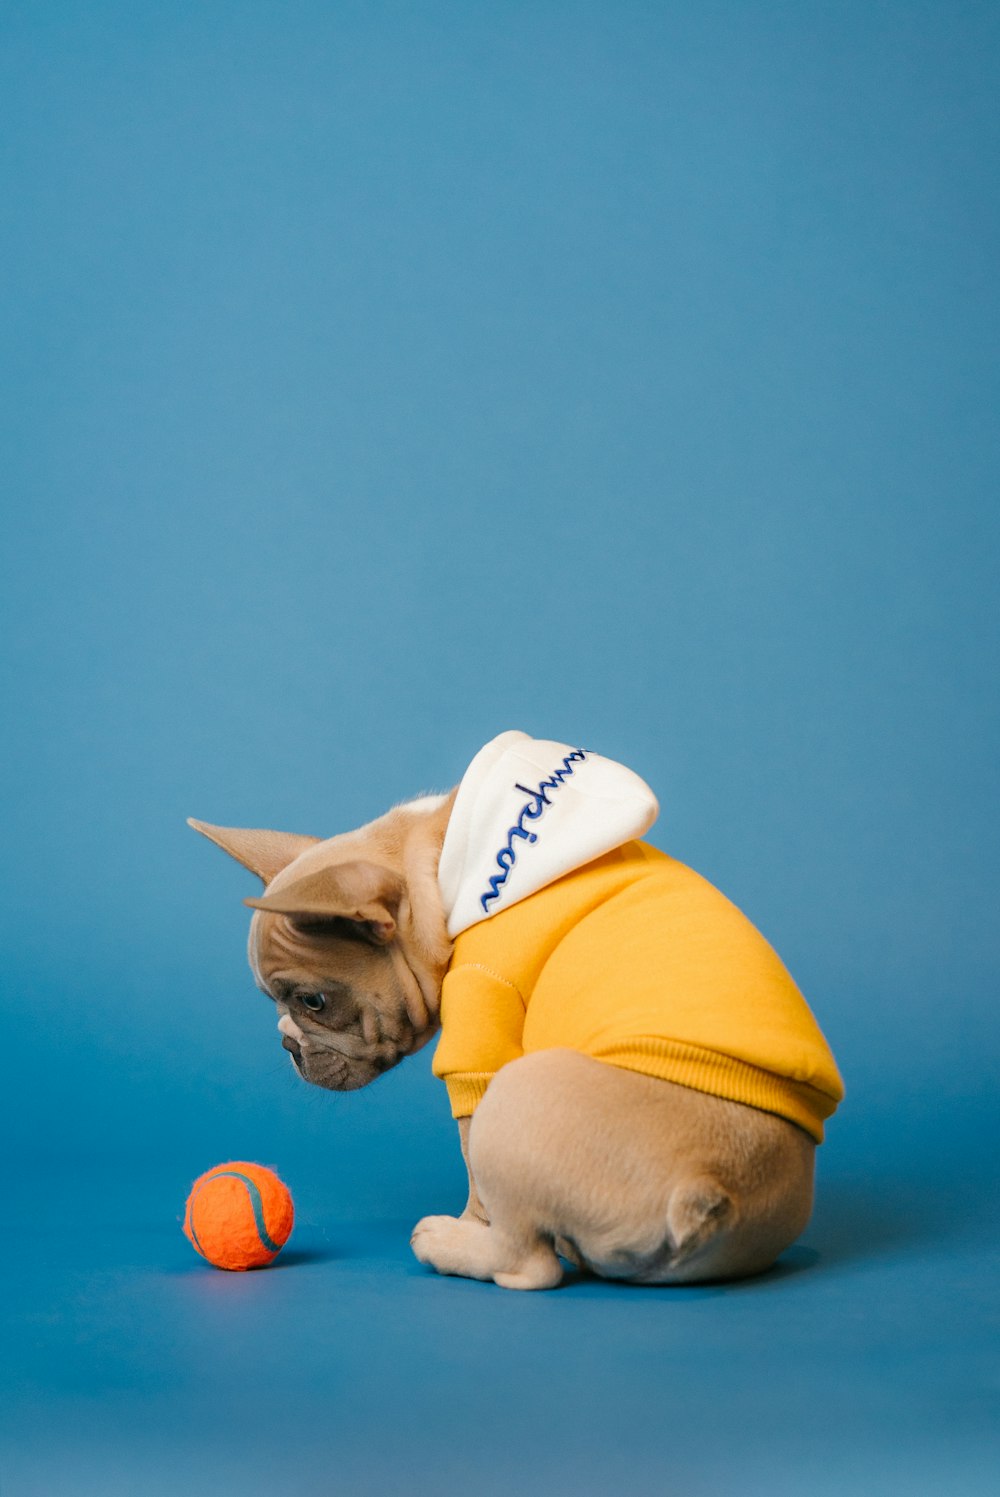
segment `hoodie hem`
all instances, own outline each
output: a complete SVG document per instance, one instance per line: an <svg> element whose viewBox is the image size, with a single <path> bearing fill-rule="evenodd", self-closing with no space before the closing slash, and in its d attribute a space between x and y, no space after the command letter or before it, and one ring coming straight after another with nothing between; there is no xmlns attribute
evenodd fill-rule
<svg viewBox="0 0 1000 1497"><path fill-rule="evenodd" d="M722 1099L732 1101L780 1116L802 1128L819 1144L824 1140L823 1123L834 1111L840 1100L807 1083L795 1081L712 1050L653 1037L637 1037L602 1050L589 1052L594 1058L618 1067L673 1082Z"/></svg>
<svg viewBox="0 0 1000 1497"><path fill-rule="evenodd" d="M651 1037L639 1037L598 1052L582 1052L603 1063L681 1085L727 1101L732 1101L780 1116L803 1129L818 1144L824 1140L824 1120L834 1112L840 1100L806 1083L789 1080L766 1070L707 1049ZM444 1077L454 1119L469 1116L476 1110L496 1072L454 1073Z"/></svg>

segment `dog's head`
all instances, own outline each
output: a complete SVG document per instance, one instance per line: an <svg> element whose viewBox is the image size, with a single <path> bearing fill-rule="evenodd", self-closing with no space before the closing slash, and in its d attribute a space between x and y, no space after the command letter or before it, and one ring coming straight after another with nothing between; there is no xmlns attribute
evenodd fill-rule
<svg viewBox="0 0 1000 1497"><path fill-rule="evenodd" d="M444 797L397 809L362 830L326 840L268 831L218 827L192 820L190 824L263 879L264 894L243 901L253 909L247 952L257 985L278 1006L278 1028L297 1072L308 1082L338 1091L360 1088L423 1046L438 1028L440 986L450 953L435 870L451 801Z"/></svg>

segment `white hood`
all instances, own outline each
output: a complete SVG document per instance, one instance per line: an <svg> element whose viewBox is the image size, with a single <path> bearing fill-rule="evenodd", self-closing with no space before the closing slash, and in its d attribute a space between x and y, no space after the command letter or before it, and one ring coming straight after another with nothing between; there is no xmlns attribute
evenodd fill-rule
<svg viewBox="0 0 1000 1497"><path fill-rule="evenodd" d="M566 744L535 739L517 730L500 734L479 751L463 777L446 832L439 867L439 883L451 937L532 894L558 878L648 831L658 815L659 806L651 790L639 776L616 762Z"/></svg>

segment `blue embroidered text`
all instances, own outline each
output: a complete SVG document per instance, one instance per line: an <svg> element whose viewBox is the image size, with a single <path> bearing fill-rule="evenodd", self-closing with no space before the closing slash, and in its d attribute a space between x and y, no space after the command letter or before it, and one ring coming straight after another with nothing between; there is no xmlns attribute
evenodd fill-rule
<svg viewBox="0 0 1000 1497"><path fill-rule="evenodd" d="M563 781L574 773L573 764L587 758L586 750L574 750L562 760L561 766L555 770L550 778L542 780L535 791L516 782L514 787L529 797L513 826L509 829L506 843L497 853L496 862L501 872L489 878L489 887L479 900L484 913L489 913L489 905L500 897L500 893L516 860L515 840L520 839L534 844L538 834L527 829L524 823L539 819L550 802L547 792L559 789Z"/></svg>

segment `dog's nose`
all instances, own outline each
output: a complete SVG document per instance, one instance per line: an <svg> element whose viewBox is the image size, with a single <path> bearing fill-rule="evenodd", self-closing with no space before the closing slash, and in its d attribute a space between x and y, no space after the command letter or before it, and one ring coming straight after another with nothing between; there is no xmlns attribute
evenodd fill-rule
<svg viewBox="0 0 1000 1497"><path fill-rule="evenodd" d="M303 1060L301 1042L304 1038L302 1031L288 1013L284 1013L278 1020L278 1028L282 1035L282 1047L291 1054L296 1065L301 1070Z"/></svg>

